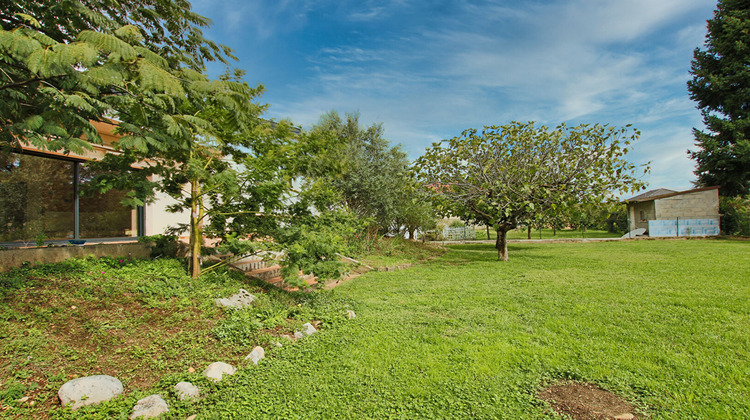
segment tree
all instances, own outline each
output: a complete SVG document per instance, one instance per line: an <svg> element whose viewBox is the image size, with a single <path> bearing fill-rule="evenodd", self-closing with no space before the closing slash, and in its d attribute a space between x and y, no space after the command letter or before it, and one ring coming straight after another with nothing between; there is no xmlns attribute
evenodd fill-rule
<svg viewBox="0 0 750 420"><path fill-rule="evenodd" d="M164 114L175 108L175 101L191 90L198 92L201 86L192 84L194 74L203 72L207 61L227 61L232 51L203 38L200 28L209 25L209 20L192 12L189 3L183 0L140 0L125 2L115 1L61 0L53 2L5 2L0 14L0 147L19 147L24 140L41 149L75 151L90 148L89 142L101 143L99 135L89 121L108 121L113 115L125 122L129 115L143 113L144 108L161 109Z"/></svg>
<svg viewBox="0 0 750 420"><path fill-rule="evenodd" d="M119 154L108 154L100 166L108 171L94 181L101 192L113 188L129 190L126 205L143 205L159 190L178 200L172 211L188 210L192 276L201 274L201 245L204 232L219 236L229 243L246 250L251 242L235 240L249 233L265 232L279 223L268 223L261 213L271 214L279 207L290 182L289 167L288 123L273 126L259 118L265 107L256 103L263 86L251 87L241 80L241 71L210 81L204 74L206 61L226 62L232 58L230 49L203 38L201 31L210 21L192 12L185 0L137 0L132 2L63 0L47 4L27 1L13 3L0 12L0 112L0 146L20 147L26 141L43 150L80 151L102 141L90 121L111 121L117 125Z"/></svg>
<svg viewBox="0 0 750 420"><path fill-rule="evenodd" d="M503 126L486 126L480 134L476 129L467 129L459 136L433 145L417 161L422 182L434 191L442 209L458 216L492 226L497 232L496 246L499 260L508 260L506 237L508 231L546 211L562 211L579 203L598 203L612 198L612 192L638 191L645 184L635 177L637 167L624 159L628 145L640 135L636 130L598 125L582 125L570 128L563 124L552 130L544 126L536 127L534 123L514 122Z"/></svg>
<svg viewBox="0 0 750 420"><path fill-rule="evenodd" d="M708 20L708 30L704 49L696 48L691 68L692 80L687 83L691 99L696 101L703 117L707 132L694 129L696 150L688 153L697 163L696 173L698 186L721 186L720 193L725 196L747 195L750 190L750 63L750 6L746 1L734 0L719 0L713 19Z"/></svg>
<svg viewBox="0 0 750 420"><path fill-rule="evenodd" d="M407 204L403 197L404 191L408 189L409 163L406 155L398 145L394 147L384 138L382 125L374 124L366 128L360 126L358 114L347 114L344 120L333 110L322 116L317 125L313 128L313 132L326 133L336 139L341 146L337 148L340 165L337 171L324 173L310 177L310 181L317 182L331 193L331 204L341 206L352 211L362 218L372 218L375 222L375 229L381 233L401 229L397 224L402 204Z"/></svg>

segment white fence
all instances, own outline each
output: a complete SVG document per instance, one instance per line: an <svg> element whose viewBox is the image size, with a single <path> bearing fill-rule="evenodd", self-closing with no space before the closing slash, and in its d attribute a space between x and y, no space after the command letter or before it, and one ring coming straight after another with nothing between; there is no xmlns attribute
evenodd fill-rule
<svg viewBox="0 0 750 420"><path fill-rule="evenodd" d="M443 229L442 233L444 240L476 240L476 230L472 227L465 226L463 227L447 227Z"/></svg>

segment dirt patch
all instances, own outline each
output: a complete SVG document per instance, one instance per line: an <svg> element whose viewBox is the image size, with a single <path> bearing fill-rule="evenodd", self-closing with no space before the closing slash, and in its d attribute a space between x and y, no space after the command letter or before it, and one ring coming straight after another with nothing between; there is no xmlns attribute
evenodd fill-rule
<svg viewBox="0 0 750 420"><path fill-rule="evenodd" d="M553 384L541 390L538 394L539 398L550 403L552 407L558 414L565 415L577 420L595 420L612 419L625 420L643 418L635 414L635 407L614 393L602 389L595 384L570 381L565 381Z"/></svg>

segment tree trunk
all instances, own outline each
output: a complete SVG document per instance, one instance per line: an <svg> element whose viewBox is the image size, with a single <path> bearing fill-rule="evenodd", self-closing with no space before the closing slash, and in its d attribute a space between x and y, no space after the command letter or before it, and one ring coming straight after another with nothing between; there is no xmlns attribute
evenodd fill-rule
<svg viewBox="0 0 750 420"><path fill-rule="evenodd" d="M496 248L498 252L498 260L504 261L508 261L508 256L506 234L508 230L498 229L497 230Z"/></svg>
<svg viewBox="0 0 750 420"><path fill-rule="evenodd" d="M530 224L527 228L527 239L532 239L532 228Z"/></svg>
<svg viewBox="0 0 750 420"><path fill-rule="evenodd" d="M200 262L202 241L203 213L204 213L201 196L200 185L197 181L191 181L191 203L190 226L190 241L189 245L190 253L190 269L192 278L196 278L200 276L201 272L201 267Z"/></svg>
<svg viewBox="0 0 750 420"><path fill-rule="evenodd" d="M490 229L489 225L486 225L486 228L487 240L490 240Z"/></svg>

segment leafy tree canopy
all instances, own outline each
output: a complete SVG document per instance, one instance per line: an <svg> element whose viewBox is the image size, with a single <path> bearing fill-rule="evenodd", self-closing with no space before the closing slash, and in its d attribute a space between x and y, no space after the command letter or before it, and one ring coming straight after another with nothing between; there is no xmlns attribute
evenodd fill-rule
<svg viewBox="0 0 750 420"><path fill-rule="evenodd" d="M53 2L5 2L0 14L0 147L19 146L21 141L27 141L39 149L80 151L89 147L89 142L101 143L101 138L89 121L107 121L111 116L126 121L129 116L142 116L147 108L160 110L164 113L174 112L185 94L205 91L205 81L199 79L207 61L226 61L231 55L231 49L204 39L200 28L210 24L207 19L190 11L190 2L179 0L96 1L61 0Z"/></svg>
<svg viewBox="0 0 750 420"><path fill-rule="evenodd" d="M697 184L701 186L721 186L720 193L725 196L746 195L750 192L750 3L740 0L719 0L713 19L708 21L708 30L704 49L696 48L691 68L692 80L687 83L691 99L697 102L707 131L694 129L696 150L689 152L690 157L698 163L695 173L698 177Z"/></svg>
<svg viewBox="0 0 750 420"><path fill-rule="evenodd" d="M433 191L443 211L475 222L493 226L498 234L497 246L499 259L507 260L506 232L549 211L562 211L582 203L598 203L613 198L613 192L638 191L645 184L636 177L637 167L624 159L628 145L640 135L636 130L598 125L582 125L570 128L563 124L552 130L544 126L536 126L533 122L525 123L514 122L503 126L487 126L480 132L475 129L468 129L459 136L433 145L416 162L423 184Z"/></svg>
<svg viewBox="0 0 750 420"><path fill-rule="evenodd" d="M361 218L370 218L375 222L374 227L380 232L398 231L407 221L407 214L412 213L410 221L413 225L420 216L414 214L416 209L410 201L410 184L413 179L410 172L410 165L405 152L398 146L391 146L390 142L384 138L382 125L374 124L369 127L360 126L358 114L348 114L343 118L333 111L322 116L312 132L323 133L337 139L336 157L338 161L338 170L330 171L309 177L310 181L318 184L318 191L328 191L328 206L339 206L352 211Z"/></svg>

